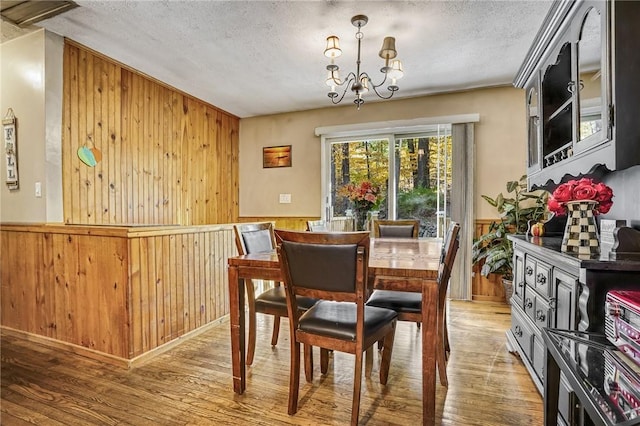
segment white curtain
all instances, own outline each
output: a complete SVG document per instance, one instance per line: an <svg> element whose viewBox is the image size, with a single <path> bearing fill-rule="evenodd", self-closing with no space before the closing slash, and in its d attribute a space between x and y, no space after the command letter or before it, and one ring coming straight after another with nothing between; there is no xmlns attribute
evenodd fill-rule
<svg viewBox="0 0 640 426"><path fill-rule="evenodd" d="M472 300L472 273L471 250L473 240L474 222L474 213L473 209L474 199L474 128L473 123L452 124L452 165L453 169L452 178L451 219L459 223L461 228L459 234L460 244L452 272L450 284L450 299Z"/></svg>

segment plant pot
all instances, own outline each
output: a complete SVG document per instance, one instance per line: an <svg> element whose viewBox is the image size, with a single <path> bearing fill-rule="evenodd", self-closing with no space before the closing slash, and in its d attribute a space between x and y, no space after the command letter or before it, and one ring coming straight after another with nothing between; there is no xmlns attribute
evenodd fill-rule
<svg viewBox="0 0 640 426"><path fill-rule="evenodd" d="M505 293L505 297L507 304L511 305L511 298L513 294L513 280L502 278L502 282L504 287Z"/></svg>

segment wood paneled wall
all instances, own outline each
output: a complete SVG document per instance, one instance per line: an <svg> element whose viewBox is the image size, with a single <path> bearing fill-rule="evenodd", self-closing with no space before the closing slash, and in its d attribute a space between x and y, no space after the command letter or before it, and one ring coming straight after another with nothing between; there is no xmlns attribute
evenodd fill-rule
<svg viewBox="0 0 640 426"><path fill-rule="evenodd" d="M484 301L505 301L505 294L500 275L492 274L488 277L485 277L480 274L480 267L476 265L473 268L472 295L473 300ZM493 219L477 219L475 223L474 239L487 232Z"/></svg>
<svg viewBox="0 0 640 426"><path fill-rule="evenodd" d="M228 314L229 299L228 292L227 259L237 254L232 226L222 229L134 238L130 239L131 267L131 326L132 358L145 353Z"/></svg>
<svg viewBox="0 0 640 426"><path fill-rule="evenodd" d="M66 40L64 53L63 146L63 181L64 219L66 223L87 224L175 224L186 225L236 222L238 214L238 118L167 86L72 42ZM93 168L81 162L77 154L82 146L100 149L103 159Z"/></svg>
<svg viewBox="0 0 640 426"><path fill-rule="evenodd" d="M90 349L126 360L142 355L228 314L227 258L237 255L232 225L152 228L94 227L63 225L4 225L0 231L1 267L0 319L2 326Z"/></svg>

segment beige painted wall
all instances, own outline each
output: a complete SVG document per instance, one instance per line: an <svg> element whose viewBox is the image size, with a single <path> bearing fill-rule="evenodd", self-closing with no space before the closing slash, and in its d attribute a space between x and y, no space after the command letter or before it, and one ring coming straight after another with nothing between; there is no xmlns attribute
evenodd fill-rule
<svg viewBox="0 0 640 426"><path fill-rule="evenodd" d="M350 102L344 106L242 119L240 123L240 216L321 216L320 153L320 137L314 136L315 127L326 126L476 113L480 115L480 121L475 125L476 147L476 180L475 185L476 201L475 206L476 218L495 218L498 214L478 194L486 194L492 197L505 190L506 181L517 179L526 172L526 129L524 91L511 87L501 87L399 100L367 103L358 111ZM292 144L292 168L262 169L262 147ZM292 193L292 204L279 204L279 193Z"/></svg>
<svg viewBox="0 0 640 426"><path fill-rule="evenodd" d="M0 89L0 114L4 117L8 108L12 108L17 119L18 169L20 189L10 192L4 182L6 175L6 167L4 157L0 163L0 175L2 179L0 186L0 222L58 222L62 220L61 174L60 159L61 143L62 83L62 37L40 30L0 45L1 78ZM35 182L42 182L42 198L35 198Z"/></svg>

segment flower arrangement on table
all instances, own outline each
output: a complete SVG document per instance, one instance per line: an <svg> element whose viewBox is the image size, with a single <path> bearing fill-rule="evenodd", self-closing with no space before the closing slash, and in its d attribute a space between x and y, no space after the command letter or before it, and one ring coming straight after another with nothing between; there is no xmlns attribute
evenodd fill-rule
<svg viewBox="0 0 640 426"><path fill-rule="evenodd" d="M547 205L549 210L559 216L567 215L567 203L575 201L591 201L597 203L592 213L595 215L608 213L613 204L612 200L613 196L613 192L611 188L602 182L595 182L589 178L583 178L579 180L571 180L556 187L552 194L548 199Z"/></svg>
<svg viewBox="0 0 640 426"><path fill-rule="evenodd" d="M337 192L338 194L347 198L353 203L357 222L355 227L359 230L363 230L367 212L378 207L383 198L380 187L369 181L364 181L360 183L349 183L339 188Z"/></svg>

